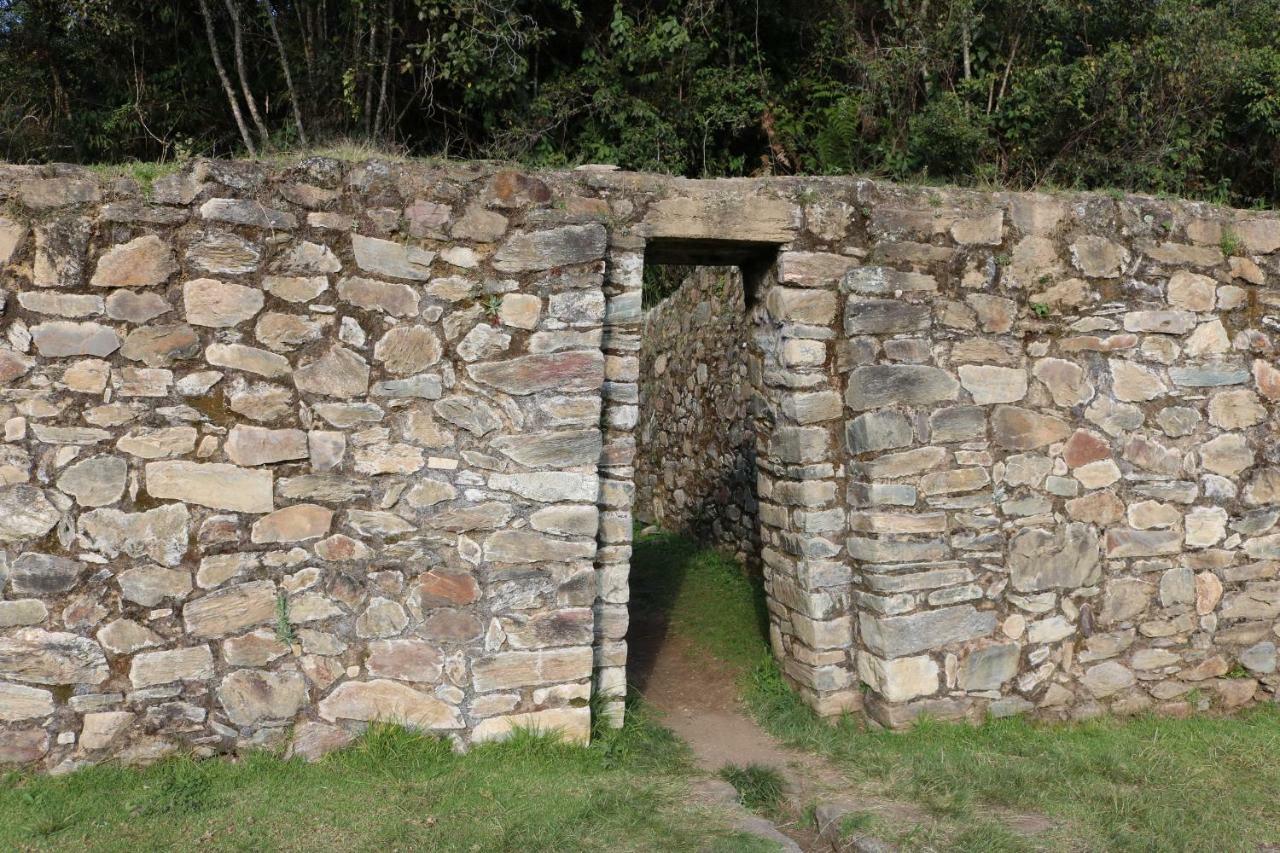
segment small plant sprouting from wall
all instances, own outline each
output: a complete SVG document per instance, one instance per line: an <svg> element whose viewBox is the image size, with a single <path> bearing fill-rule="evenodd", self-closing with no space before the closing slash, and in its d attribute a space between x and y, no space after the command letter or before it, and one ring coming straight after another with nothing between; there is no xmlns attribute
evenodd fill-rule
<svg viewBox="0 0 1280 853"><path fill-rule="evenodd" d="M502 301L500 296L493 294L482 302L482 308L486 316L492 324L496 325L499 321L499 317Z"/></svg>
<svg viewBox="0 0 1280 853"><path fill-rule="evenodd" d="M276 621L275 630L277 639L282 643L291 647L295 646L298 642L295 630L291 622L290 617L288 597L284 592L279 592L276 601Z"/></svg>
<svg viewBox="0 0 1280 853"><path fill-rule="evenodd" d="M1219 246L1224 255L1228 257L1243 255L1244 251L1243 242L1237 233L1229 228L1224 227L1219 242Z"/></svg>

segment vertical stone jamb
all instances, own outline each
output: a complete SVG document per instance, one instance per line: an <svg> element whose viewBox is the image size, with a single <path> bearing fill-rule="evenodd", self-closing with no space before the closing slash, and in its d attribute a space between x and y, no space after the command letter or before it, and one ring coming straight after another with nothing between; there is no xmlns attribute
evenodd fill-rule
<svg viewBox="0 0 1280 853"><path fill-rule="evenodd" d="M839 431L844 421L832 350L838 309L839 277L815 273L807 262L813 253L782 252L776 267L765 275L754 311L756 326L753 380L757 390L758 490L763 566L770 618L770 641L786 676L808 704L826 716L861 707L853 673L856 664L850 653L854 628L849 603L850 570L843 545L846 532L846 514L839 486L844 478Z"/></svg>
<svg viewBox="0 0 1280 853"><path fill-rule="evenodd" d="M626 633L628 625L629 575L632 535L632 505L635 493L634 475L635 431L639 410L638 384L642 313L643 240L625 235L612 235L606 262L605 298L606 310L602 346L605 358L605 376L601 424L604 440L599 467L600 483L600 519L596 564L597 596L595 604L595 691L605 699L604 712L612 726L622 726L626 688Z"/></svg>

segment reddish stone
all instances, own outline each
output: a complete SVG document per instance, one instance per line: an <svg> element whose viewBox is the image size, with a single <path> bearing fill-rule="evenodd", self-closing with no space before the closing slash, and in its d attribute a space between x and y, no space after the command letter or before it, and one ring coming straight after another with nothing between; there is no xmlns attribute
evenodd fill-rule
<svg viewBox="0 0 1280 853"><path fill-rule="evenodd" d="M11 764L26 764L40 759L47 753L49 745L49 737L47 732L41 729L21 729L0 732L0 766Z"/></svg>
<svg viewBox="0 0 1280 853"><path fill-rule="evenodd" d="M1089 430L1077 429L1064 445L1064 459L1069 467L1074 468L1093 462L1111 458L1111 450L1109 442L1102 436Z"/></svg>
<svg viewBox="0 0 1280 853"><path fill-rule="evenodd" d="M1180 671L1177 676L1185 681L1200 681L1225 675L1229 669L1229 664L1222 655L1213 655L1193 667Z"/></svg>
<svg viewBox="0 0 1280 853"><path fill-rule="evenodd" d="M548 186L540 180L514 171L504 171L493 175L488 187L487 197L493 204L503 207L519 207L527 205L544 203L550 200L551 192Z"/></svg>
<svg viewBox="0 0 1280 853"><path fill-rule="evenodd" d="M419 597L423 606L429 607L447 605L465 605L478 601L480 593L479 587L473 576L469 572L447 569L434 569L420 577L417 581Z"/></svg>
<svg viewBox="0 0 1280 853"><path fill-rule="evenodd" d="M549 390L556 390L563 393L598 390L604 378L604 360L600 351L567 351L562 353L529 355L504 361L473 364L467 368L473 379L498 388L510 394L523 395Z"/></svg>
<svg viewBox="0 0 1280 853"><path fill-rule="evenodd" d="M318 556L327 561L349 561L366 559L371 555L371 551L364 543L343 534L335 534L315 544L315 550Z"/></svg>
<svg viewBox="0 0 1280 853"><path fill-rule="evenodd" d="M1259 393L1270 400L1280 400L1280 371L1266 361L1258 359L1253 362L1253 374Z"/></svg>
<svg viewBox="0 0 1280 853"><path fill-rule="evenodd" d="M1124 458L1140 467L1154 472L1176 476L1182 472L1182 456L1179 451L1165 447L1150 439L1135 435L1127 443L1124 450Z"/></svg>
<svg viewBox="0 0 1280 853"><path fill-rule="evenodd" d="M417 632L428 639L457 642L465 642L478 638L483 633L483 626L480 620L474 615L465 611L449 609L439 609L429 614Z"/></svg>
<svg viewBox="0 0 1280 853"><path fill-rule="evenodd" d="M1109 489L1090 493L1078 498L1067 501L1065 507L1068 514L1073 520L1104 526L1118 522L1124 516L1125 504Z"/></svg>
<svg viewBox="0 0 1280 853"><path fill-rule="evenodd" d="M0 383L8 383L19 378L29 372L34 365L34 359L8 349L0 349Z"/></svg>

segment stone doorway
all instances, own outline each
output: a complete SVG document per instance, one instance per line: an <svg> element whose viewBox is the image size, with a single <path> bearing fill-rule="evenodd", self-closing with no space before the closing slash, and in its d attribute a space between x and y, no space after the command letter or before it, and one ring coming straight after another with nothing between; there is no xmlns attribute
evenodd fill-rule
<svg viewBox="0 0 1280 853"><path fill-rule="evenodd" d="M834 554L815 553L816 540L838 540L845 521L836 496L836 481L843 473L832 425L840 415L826 318L817 317L836 301L825 287L808 284L805 291L779 285L780 241L649 235L630 244L615 234L605 290L611 305L605 331L606 379L604 394L605 452L601 467L602 511L597 619L597 691L617 698L611 709L620 720L625 686L645 674L627 672L630 526L637 519L696 534L729 550L762 575L769 604L769 640L790 681L810 703L827 712L848 706L850 679L847 664L813 652L814 646L849 644L850 636L830 637L829 625L849 631L848 619L830 619L846 603L841 596L808 593L814 568L821 569ZM669 306L646 315L641 294L646 266L700 266ZM648 399L660 397L667 410L647 412L641 390L648 383ZM668 351L648 345L656 333Z"/></svg>
<svg viewBox="0 0 1280 853"><path fill-rule="evenodd" d="M754 418L759 359L743 273L739 267L646 264L646 309L641 336L639 380L639 418L636 429L634 518L638 526L651 525L713 546L758 573L760 552L756 490L756 433ZM670 608L689 571L674 558L643 579L633 572L630 605L628 683L655 702L652 692L664 695L680 692L670 676L686 656L674 652L668 619Z"/></svg>

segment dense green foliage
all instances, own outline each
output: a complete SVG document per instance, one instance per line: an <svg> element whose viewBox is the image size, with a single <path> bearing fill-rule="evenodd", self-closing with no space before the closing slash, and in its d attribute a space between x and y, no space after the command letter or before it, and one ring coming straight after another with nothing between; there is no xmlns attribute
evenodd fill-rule
<svg viewBox="0 0 1280 853"><path fill-rule="evenodd" d="M513 158L540 165L603 162L690 175L860 172L899 178L1032 186L1112 186L1212 198L1248 205L1280 201L1280 0L614 0L205 0L214 37L210 40L199 4L187 0L0 0L0 156L14 161L166 159L187 154L233 154L340 138L366 140L412 153ZM229 91L245 113L242 133L230 110ZM245 108L244 88L252 92L260 123ZM290 68L299 109L295 118L285 68ZM226 71L226 87L215 70L212 42ZM237 18L244 62L236 62Z"/></svg>

